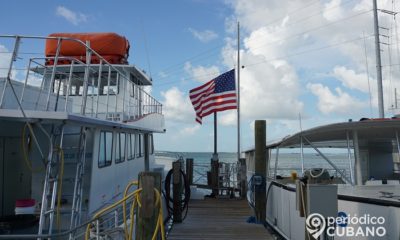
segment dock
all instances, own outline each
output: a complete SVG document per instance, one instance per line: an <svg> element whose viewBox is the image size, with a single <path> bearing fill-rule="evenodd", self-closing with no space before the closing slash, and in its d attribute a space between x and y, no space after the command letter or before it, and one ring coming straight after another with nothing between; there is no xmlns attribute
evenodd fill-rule
<svg viewBox="0 0 400 240"><path fill-rule="evenodd" d="M262 224L248 223L246 221L250 216L254 215L251 210L246 200L228 199L217 199L207 198L203 200L191 200L189 203L189 209L186 219L181 223L174 224L171 231L168 236L167 240L197 240L201 239L205 240L210 239L262 239L266 240L271 239L275 239Z"/></svg>

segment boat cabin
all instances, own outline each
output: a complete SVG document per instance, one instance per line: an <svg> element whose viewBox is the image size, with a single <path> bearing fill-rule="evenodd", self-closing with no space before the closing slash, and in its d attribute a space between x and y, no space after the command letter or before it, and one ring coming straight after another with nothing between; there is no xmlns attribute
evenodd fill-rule
<svg viewBox="0 0 400 240"><path fill-rule="evenodd" d="M11 55L8 72L0 72L0 144L0 222L17 218L20 213L29 213L33 218L28 229L24 229L24 233L39 234L52 234L58 229L62 231L74 229L100 209L122 198L125 186L130 182L137 179L140 171L159 169L154 160L153 133L161 133L165 131L162 104L146 92L145 87L153 85L151 79L141 70L118 57L98 54L108 49L94 48L96 44L65 36L34 37L14 36L2 36L0 40L0 45L3 39L13 40L8 49L14 49ZM28 45L29 41L39 42L56 42L54 56L48 53L43 56L25 54L25 50L21 44ZM69 40L83 49L84 56L69 55L63 45L70 46ZM11 226L4 233L18 233L18 229ZM93 40L99 43L104 38L100 37ZM23 67L23 71L18 70Z"/></svg>

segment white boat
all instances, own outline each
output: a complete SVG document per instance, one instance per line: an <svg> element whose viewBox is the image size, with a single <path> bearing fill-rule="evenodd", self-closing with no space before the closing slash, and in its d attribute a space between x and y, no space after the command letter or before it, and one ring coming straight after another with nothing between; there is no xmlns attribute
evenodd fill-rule
<svg viewBox="0 0 400 240"><path fill-rule="evenodd" d="M266 222L281 235L287 239L306 239L306 217L301 217L297 205L299 196L296 192L296 182L291 173L296 171L299 176L308 175L308 180L321 186L337 186L337 212L342 212L349 216L356 216L383 217L384 223L378 226L386 229L383 237L361 234L357 236L339 236L342 232L337 233L334 239L400 239L400 145L399 141L400 119L368 119L360 121L352 121L327 125L306 130L287 137L279 141L267 145L267 151L275 156L270 158L267 173L267 192ZM297 164L298 168L281 168L280 157L285 155L286 149L299 154L290 154L292 161ZM246 154L248 176L252 176L254 172L254 150L248 150ZM355 224L348 224L355 229L362 228L365 232L365 228L373 225ZM323 205L328 196L320 195L315 200ZM322 168L325 175L315 177L310 176L310 171L315 174L320 173ZM314 150L305 155L304 152L306 148ZM342 159L334 157L340 150ZM345 161L346 168L342 167ZM343 149L336 151L331 149ZM321 163L326 161L326 165Z"/></svg>
<svg viewBox="0 0 400 240"><path fill-rule="evenodd" d="M64 232L61 238L77 238L80 231L76 229L100 209L122 198L125 187L130 181L137 180L140 171L157 170L154 159L153 133L163 133L165 130L161 104L144 90L144 86L152 86L152 81L143 70L126 62L105 57L92 42L61 35L54 35L48 37L26 36L0 36L0 44L10 51L1 53L2 64L7 59L7 68L1 70L0 83L0 202L1 234L28 234L19 237L51 236L56 233ZM34 218L28 229L19 230L5 221L16 213L31 213ZM76 56L65 54L70 47L79 49L83 54ZM44 45L53 46L54 54L44 54ZM36 204L27 206L25 199L33 200ZM123 37L111 33L111 35L120 39ZM102 39L102 35L92 34Z"/></svg>
<svg viewBox="0 0 400 240"><path fill-rule="evenodd" d="M261 189L266 191L266 204L258 203L265 207L265 221L282 236L287 239L400 239L400 145L399 141L400 123L400 118L384 119L384 110L383 97L377 2L373 0L374 20L378 91L379 119L364 119L322 126L299 132L267 145L268 163L266 175L254 171L255 149L246 152L246 157L248 176L253 190ZM291 163L297 163L296 167L281 164L283 152L300 153L291 155ZM254 194L249 194L251 203ZM303 152L307 148L313 151L307 150L308 155ZM273 152L275 159L271 158ZM339 158L337 153L342 153ZM262 208L257 210L264 212Z"/></svg>

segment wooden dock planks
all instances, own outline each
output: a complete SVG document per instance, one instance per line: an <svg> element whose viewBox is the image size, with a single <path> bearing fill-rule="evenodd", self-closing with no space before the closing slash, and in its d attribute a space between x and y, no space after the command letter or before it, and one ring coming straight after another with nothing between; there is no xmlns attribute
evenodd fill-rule
<svg viewBox="0 0 400 240"><path fill-rule="evenodd" d="M189 204L189 210L187 218L182 223L174 225L168 237L169 240L180 240L219 239L274 239L273 237L264 226L259 224L247 223L246 221L248 217L254 215L248 205L246 200L222 199L207 199L203 200L191 200Z"/></svg>

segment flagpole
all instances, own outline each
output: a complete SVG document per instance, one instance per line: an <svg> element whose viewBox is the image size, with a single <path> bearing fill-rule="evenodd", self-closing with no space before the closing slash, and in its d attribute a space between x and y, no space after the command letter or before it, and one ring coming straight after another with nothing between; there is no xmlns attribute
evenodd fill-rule
<svg viewBox="0 0 400 240"><path fill-rule="evenodd" d="M237 147L238 163L240 160L240 25L238 20L237 27Z"/></svg>
<svg viewBox="0 0 400 240"><path fill-rule="evenodd" d="M217 143L217 112L214 112L214 147L213 160L216 161L218 160Z"/></svg>

